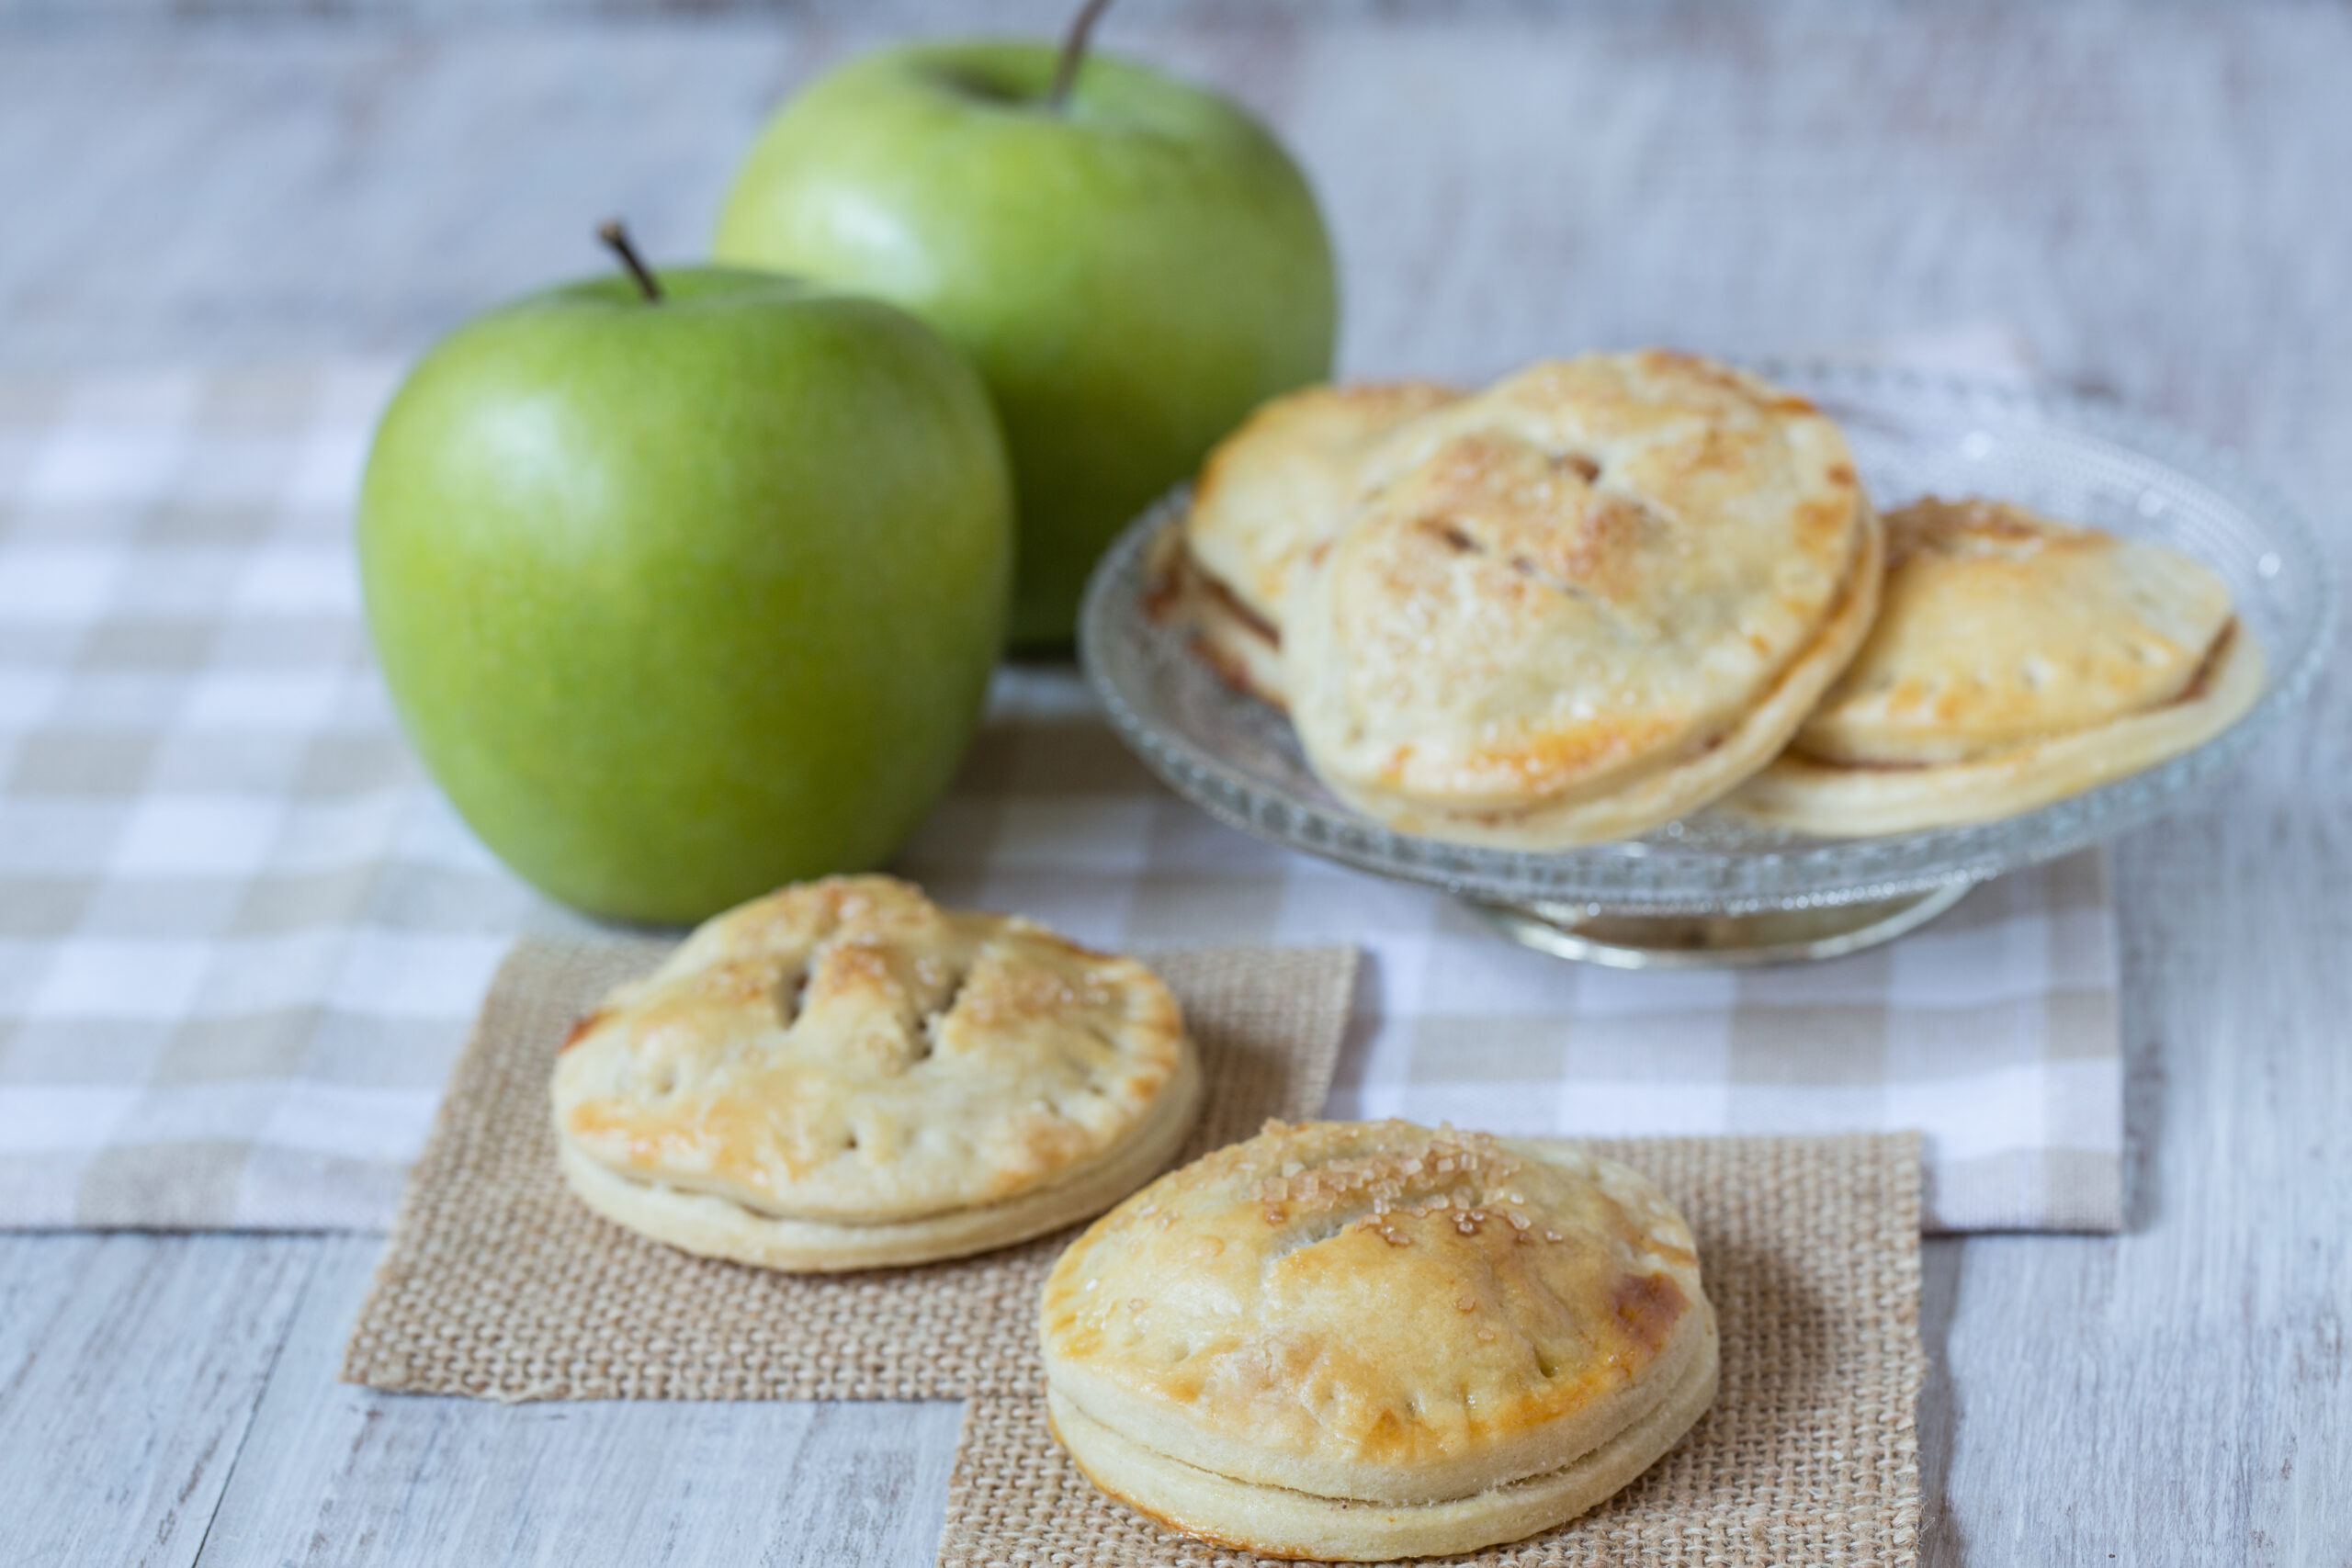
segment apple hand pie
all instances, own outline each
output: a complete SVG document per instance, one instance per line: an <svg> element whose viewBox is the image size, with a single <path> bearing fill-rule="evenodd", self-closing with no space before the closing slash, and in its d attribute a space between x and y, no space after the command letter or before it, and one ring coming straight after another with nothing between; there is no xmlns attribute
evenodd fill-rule
<svg viewBox="0 0 2352 1568"><path fill-rule="evenodd" d="M552 1087L560 1165L569 1185L594 1210L620 1224L692 1252L785 1269L830 1270L932 1260L1012 1244L1097 1213L1160 1170L1187 1133L1201 1098L1201 1073L1172 995L1142 964L1087 951L1019 918L941 909L910 884L864 875L793 886L709 920L650 976L620 987L578 1024L560 1055Z"/></svg>
<svg viewBox="0 0 2352 1568"><path fill-rule="evenodd" d="M1808 403L1742 373L1692 356L1654 352L1540 364L1402 426L1364 462L1359 502L1283 606L1283 670L1293 719L1309 763L1340 798L1393 829L1455 840L1540 851L1638 834L1723 795L1779 752L1860 645L1877 606L1882 533L1838 428Z"/></svg>
<svg viewBox="0 0 2352 1568"><path fill-rule="evenodd" d="M1879 617L1860 654L1800 730L1785 754L1724 802L1722 809L1754 821L1827 837L1884 834L1985 820L2030 810L2151 765L2214 737L2248 709L2263 686L2263 653L2235 617L2228 590L2210 569L2167 547L2062 524L2003 502L1928 499L1888 515L1889 561Z"/></svg>
<svg viewBox="0 0 2352 1568"><path fill-rule="evenodd" d="M1661 1193L1630 1168L1560 1145L1386 1122L1269 1124L1258 1138L1219 1150L1139 1191L1073 1241L1048 1276L1041 1302L1041 1337L1050 1422L1080 1469L1104 1491L1177 1530L1271 1556L1355 1560L1458 1552L1522 1538L1581 1514L1625 1484L1675 1444L1713 1400L1718 1339L1690 1231Z"/></svg>

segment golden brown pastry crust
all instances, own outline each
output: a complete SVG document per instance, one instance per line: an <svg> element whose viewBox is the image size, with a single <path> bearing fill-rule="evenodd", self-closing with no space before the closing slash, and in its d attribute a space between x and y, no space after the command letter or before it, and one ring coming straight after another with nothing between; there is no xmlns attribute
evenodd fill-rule
<svg viewBox="0 0 2352 1568"><path fill-rule="evenodd" d="M1090 952L1016 918L941 909L904 882L867 875L792 886L708 921L652 976L619 989L579 1025L559 1058L553 1087L557 1129L570 1160L705 1214L711 1199L742 1212L751 1228L900 1226L1008 1206L1119 1164L1147 1130L1164 1136L1171 1113L1188 1119L1198 1077L1173 997L1141 964ZM626 1206L613 1189L597 1184L606 1212Z"/></svg>
<svg viewBox="0 0 2352 1568"><path fill-rule="evenodd" d="M2167 704L2186 692L2233 616L2229 592L2211 570L2174 550L2051 520L2007 502L1926 499L1889 515L1887 571L1878 622L1856 658L1793 742L1801 754L1826 761L1908 763L1961 760L2047 736L2071 732Z"/></svg>
<svg viewBox="0 0 2352 1568"><path fill-rule="evenodd" d="M1333 791L1369 815L1409 831L1521 848L1560 847L1641 831L1719 796L1775 755L1859 644L1876 605L1878 527L1837 426L1805 402L1736 370L1691 356L1656 352L1541 364L1402 428L1365 463L1366 501L1293 597L1284 624L1284 667L1293 716L1310 761Z"/></svg>
<svg viewBox="0 0 2352 1568"><path fill-rule="evenodd" d="M1359 475L1366 454L1397 429L1461 396L1457 390L1431 381L1313 386L1267 402L1212 452L1198 477L1182 525L1157 564L1160 606L1190 627L1197 651L1227 682L1277 707L1286 706L1281 626L1287 594L1357 505Z"/></svg>
<svg viewBox="0 0 2352 1568"><path fill-rule="evenodd" d="M1519 1540L1574 1518L1610 1498L1675 1446L1713 1402L1719 1373L1716 1332L1710 1314L1699 1353L1667 1394L1610 1440L1564 1467L1458 1498L1421 1504L1374 1504L1239 1482L1144 1449L1101 1425L1049 1387L1046 1399L1049 1426L1080 1467L1100 1488L1171 1529L1269 1557L1363 1562L1451 1554Z"/></svg>
<svg viewBox="0 0 2352 1568"><path fill-rule="evenodd" d="M1403 381L1307 388L1265 403L1210 454L1196 481L1185 525L1186 546L1195 570L1222 591L1234 607L1279 637L1285 600L1302 563L1337 533L1356 502L1364 459L1375 447L1415 419L1461 398L1456 389L1432 381Z"/></svg>
<svg viewBox="0 0 2352 1568"><path fill-rule="evenodd" d="M1104 1160L1080 1168L1067 1178L1001 1201L898 1221L859 1224L793 1219L755 1211L716 1195L632 1179L594 1162L568 1142L559 1142L559 1163L570 1189L592 1210L615 1223L694 1254L784 1270L830 1272L935 1261L1005 1247L1091 1218L1164 1169L1190 1131L1204 1089L1196 1062L1189 1054L1148 1115L1124 1145Z"/></svg>
<svg viewBox="0 0 2352 1568"><path fill-rule="evenodd" d="M1515 1484L1568 1470L1673 1401L1712 1385L1713 1326L1688 1226L1649 1183L1623 1167L1560 1146L1385 1122L1282 1124L1165 1177L1092 1225L1058 1261L1043 1292L1041 1337L1050 1391L1087 1420L1159 1459L1248 1487L1416 1511L1486 1497L1514 1519L1501 1495ZM1221 1532L1198 1519L1185 1525L1264 1551L1299 1544Z"/></svg>
<svg viewBox="0 0 2352 1568"><path fill-rule="evenodd" d="M1770 825L1836 838L1907 831L2013 816L2140 770L2210 739L2243 714L2262 690L2262 651L2234 618L2226 587L2203 565L2165 547L2061 524L2004 502L1927 499L1889 516L1890 559L1880 616L1861 651L1781 758L1721 804L1727 813Z"/></svg>

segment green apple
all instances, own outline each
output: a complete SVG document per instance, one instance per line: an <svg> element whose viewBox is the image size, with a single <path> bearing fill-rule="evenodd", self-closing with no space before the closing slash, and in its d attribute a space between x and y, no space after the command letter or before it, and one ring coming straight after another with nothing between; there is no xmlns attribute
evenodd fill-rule
<svg viewBox="0 0 2352 1568"><path fill-rule="evenodd" d="M710 268L662 272L658 301L621 276L562 287L480 317L435 346L401 389L379 426L363 480L357 541L369 627L402 727L461 816L506 863L550 896L599 916L662 922L692 921L790 879L877 864L901 842L945 786L977 719L1005 625L1014 541L1008 464L983 385L962 356L910 316L876 300L764 273Z"/></svg>
<svg viewBox="0 0 2352 1568"><path fill-rule="evenodd" d="M1040 44L961 43L890 48L836 69L793 97L767 126L736 178L716 233L717 258L819 277L888 299L919 315L968 353L989 383L1012 454L1021 542L1012 630L1017 645L1067 642L1087 572L1110 537L1165 489L1192 473L1212 445L1266 398L1329 376L1337 310L1331 251L1311 192L1300 171L1263 126L1228 100L1134 64L1097 56L1087 61L1066 104L1052 97L1057 52Z"/></svg>

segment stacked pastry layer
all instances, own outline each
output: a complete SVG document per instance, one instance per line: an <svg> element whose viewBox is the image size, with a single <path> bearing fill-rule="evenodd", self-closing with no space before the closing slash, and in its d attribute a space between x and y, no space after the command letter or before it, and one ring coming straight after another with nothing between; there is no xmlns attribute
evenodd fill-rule
<svg viewBox="0 0 2352 1568"><path fill-rule="evenodd" d="M1712 1402L1717 1377L1716 1333L1689 1228L1654 1187L1628 1168L1568 1149L1388 1122L1281 1124L1163 1178L1099 1221L1066 1251L1046 1282L1040 1313L1049 1414L1060 1440L1096 1484L1140 1510L1192 1535L1274 1556L1362 1560L1462 1551L1525 1536L1584 1512L1639 1473L1677 1441Z"/></svg>
<svg viewBox="0 0 2352 1568"><path fill-rule="evenodd" d="M1690 355L1650 352L1538 364L1472 396L1426 383L1310 389L1266 406L1211 457L1166 570L1200 650L1230 682L1289 711L1307 761L1340 799L1393 829L1458 841L1542 851L1635 835L1721 799L1748 819L1827 836L1899 831L2016 813L2143 767L2218 734L2260 694L2261 660L2213 573L2183 556L1986 502L1924 502L1906 513L1893 556L1837 426L1810 404L1745 374Z"/></svg>
<svg viewBox="0 0 2352 1568"><path fill-rule="evenodd" d="M690 1251L786 1269L831 1270L958 1256L1025 1239L1096 1213L1159 1172L1177 1149L1200 1103L1201 1074L1172 995L1140 963L1089 952L1019 918L941 909L906 883L871 875L798 885L713 919L650 977L618 990L576 1028L560 1056L552 1090L561 1167L574 1192L608 1219Z"/></svg>

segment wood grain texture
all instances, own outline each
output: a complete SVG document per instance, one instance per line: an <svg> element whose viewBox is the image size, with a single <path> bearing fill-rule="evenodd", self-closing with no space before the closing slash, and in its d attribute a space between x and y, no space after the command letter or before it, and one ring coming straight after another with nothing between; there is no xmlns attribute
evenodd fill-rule
<svg viewBox="0 0 2352 1568"><path fill-rule="evenodd" d="M1114 12L1106 42L1233 86L1293 141L1318 183L1346 263L1345 362L1358 372L1479 373L1546 350L1659 340L1738 352L1843 344L1961 320L2011 321L2050 370L2226 442L2316 512L2338 563L2352 562L2352 9L2343 6L1474 6L1462 21L1344 5L1261 12L1162 2ZM1922 1411L1927 1562L2352 1563L2352 1388L2344 1354L2352 1239L2352 685L2331 674L2307 715L2210 802L2119 847L2133 1228L2120 1238L1981 1238L1929 1244L1925 1312L1933 1371ZM0 246L0 365L28 367L406 350L498 297L598 265L588 226L617 210L664 256L698 249L738 149L775 97L872 33L866 20L830 7L808 18L485 28L20 28L0 54L0 180L17 218ZM362 1399L324 1381L368 1244L200 1238L40 1239L0 1251L5 1367L0 1528L184 1562L225 1467L239 1399L254 1418L205 1550L207 1562L795 1559L805 1539L872 1561L924 1562L954 1418L946 1408L575 1407L553 1413ZM308 1247L324 1259L294 1344L263 1394L252 1371ZM19 1389L84 1394L70 1422L36 1426ZM918 1525L858 1532L920 1495Z"/></svg>
<svg viewBox="0 0 2352 1568"><path fill-rule="evenodd" d="M315 1244L284 1238L0 1235L0 1562L185 1565L195 1561L311 1272Z"/></svg>
<svg viewBox="0 0 2352 1568"><path fill-rule="evenodd" d="M282 1364L254 1414L238 1466L239 1482L220 1506L198 1564L433 1562L573 1565L736 1562L784 1565L926 1562L939 1531L960 1405L955 1403L821 1404L618 1402L510 1406L469 1400L390 1395L334 1382L336 1364L380 1243L375 1236L320 1240L317 1283L288 1335Z"/></svg>

